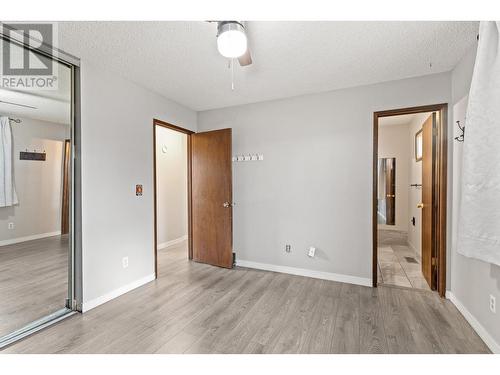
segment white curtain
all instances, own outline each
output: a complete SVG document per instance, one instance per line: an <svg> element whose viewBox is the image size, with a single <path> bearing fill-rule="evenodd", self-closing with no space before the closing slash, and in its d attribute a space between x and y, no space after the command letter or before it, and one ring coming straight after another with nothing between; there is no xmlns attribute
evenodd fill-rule
<svg viewBox="0 0 500 375"><path fill-rule="evenodd" d="M0 119L0 207L5 207L12 206L18 203L17 197L14 184L13 151L13 139L11 127L8 117L2 116Z"/></svg>
<svg viewBox="0 0 500 375"><path fill-rule="evenodd" d="M469 97L465 126L465 139L463 147L463 164L461 194L461 208L459 214L459 222L457 246L457 250L460 254L487 262L500 265L500 43L499 22L480 22L479 42Z"/></svg>

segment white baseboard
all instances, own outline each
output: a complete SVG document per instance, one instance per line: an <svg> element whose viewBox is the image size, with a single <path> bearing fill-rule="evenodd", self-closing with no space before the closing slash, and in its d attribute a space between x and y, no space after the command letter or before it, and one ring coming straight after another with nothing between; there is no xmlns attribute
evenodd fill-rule
<svg viewBox="0 0 500 375"><path fill-rule="evenodd" d="M115 298L152 281L155 280L155 274L152 274L128 284L103 295L87 302L83 302L82 307L82 311L83 313L88 311Z"/></svg>
<svg viewBox="0 0 500 375"><path fill-rule="evenodd" d="M39 234L21 237L5 240L0 241L0 246L4 246L23 242L40 239L55 236L61 235L61 231L57 231L53 232L43 233Z"/></svg>
<svg viewBox="0 0 500 375"><path fill-rule="evenodd" d="M189 238L188 237L187 235L180 237L169 241L158 244L157 248L158 250L170 247L176 245L185 241Z"/></svg>
<svg viewBox="0 0 500 375"><path fill-rule="evenodd" d="M407 242L409 246L415 254L416 257L419 262L421 262L421 256L420 254L411 242L408 240Z"/></svg>
<svg viewBox="0 0 500 375"><path fill-rule="evenodd" d="M500 346L481 324L465 306L461 302L452 292L446 290L446 298L450 300L457 308L464 317L472 327L485 343L492 352L496 354L500 354Z"/></svg>
<svg viewBox="0 0 500 375"><path fill-rule="evenodd" d="M365 278L341 274L297 268L293 267L283 266L261 263L236 259L236 265L242 267L251 268L269 271L289 274L314 278L335 281L365 286L372 286L372 280L369 278Z"/></svg>

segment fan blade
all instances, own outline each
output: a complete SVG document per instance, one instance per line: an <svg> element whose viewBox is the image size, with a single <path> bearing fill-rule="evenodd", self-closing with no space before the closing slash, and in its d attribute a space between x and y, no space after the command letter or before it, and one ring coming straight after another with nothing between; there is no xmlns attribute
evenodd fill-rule
<svg viewBox="0 0 500 375"><path fill-rule="evenodd" d="M249 48L247 48L246 52L241 56L238 59L240 66L247 66L251 64L252 64L252 60L251 55Z"/></svg>

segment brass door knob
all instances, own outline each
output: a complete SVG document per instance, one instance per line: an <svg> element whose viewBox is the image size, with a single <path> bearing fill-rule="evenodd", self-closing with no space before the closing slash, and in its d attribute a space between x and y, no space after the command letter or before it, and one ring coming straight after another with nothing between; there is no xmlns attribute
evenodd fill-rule
<svg viewBox="0 0 500 375"><path fill-rule="evenodd" d="M424 206L424 204L422 203L418 203L417 206L417 208L423 208Z"/></svg>

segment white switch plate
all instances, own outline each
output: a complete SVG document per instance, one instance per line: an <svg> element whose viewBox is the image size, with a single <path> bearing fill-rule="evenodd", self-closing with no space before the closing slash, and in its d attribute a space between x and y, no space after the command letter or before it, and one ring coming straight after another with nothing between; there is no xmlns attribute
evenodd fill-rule
<svg viewBox="0 0 500 375"><path fill-rule="evenodd" d="M313 256L314 258L315 254L316 248L314 247L310 247L308 252L308 256L312 258Z"/></svg>
<svg viewBox="0 0 500 375"><path fill-rule="evenodd" d="M129 263L129 261L128 257L123 257L122 260L122 265L124 269L128 267Z"/></svg>
<svg viewBox="0 0 500 375"><path fill-rule="evenodd" d="M496 313L496 298L492 295L490 295L489 298L489 307L491 312Z"/></svg>
<svg viewBox="0 0 500 375"><path fill-rule="evenodd" d="M8 225L8 229L10 230L14 229L15 225L13 222L9 222Z"/></svg>

